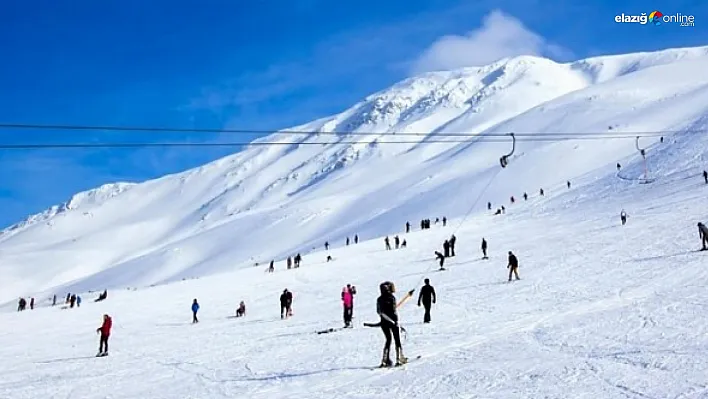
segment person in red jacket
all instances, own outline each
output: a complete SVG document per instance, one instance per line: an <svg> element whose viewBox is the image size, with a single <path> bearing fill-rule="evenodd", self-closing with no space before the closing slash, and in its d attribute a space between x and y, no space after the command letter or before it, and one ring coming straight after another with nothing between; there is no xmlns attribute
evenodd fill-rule
<svg viewBox="0 0 708 399"><path fill-rule="evenodd" d="M103 320L103 324L96 331L100 334L100 338L99 351L96 357L107 356L108 354L108 340L110 335L110 331L112 326L112 320L110 316L104 313Z"/></svg>

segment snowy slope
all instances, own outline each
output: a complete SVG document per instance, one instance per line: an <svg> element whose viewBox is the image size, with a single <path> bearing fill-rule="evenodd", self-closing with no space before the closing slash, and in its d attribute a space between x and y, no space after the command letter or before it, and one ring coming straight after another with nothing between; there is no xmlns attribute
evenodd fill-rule
<svg viewBox="0 0 708 399"><path fill-rule="evenodd" d="M409 247L386 252L380 239L329 251L335 261L326 264L324 251L308 254L301 269L265 274L262 268L246 268L219 275L137 290L111 290L107 301L91 303L94 294L85 296L82 308L69 310L44 306L31 312L0 313L0 397L18 399L50 397L67 398L339 398L343 399L486 398L666 398L699 399L708 397L708 323L703 315L708 304L706 253L700 253L695 221L708 218L705 206L708 187L694 171L699 160L706 161L707 135L682 133L650 152L663 176L653 184L637 184L600 172L579 180L573 188L553 187L545 198L536 197L509 207L506 215L493 217L482 213L450 221L448 226L405 234ZM372 370L380 361L383 336L380 330L362 327L362 321L376 321L375 302L380 281L395 281L399 299L407 289L418 288L424 277L430 277L439 297L429 325L422 324L422 311L412 300L400 308L400 321L408 332L403 351L410 357L424 356L399 370ZM341 326L340 290L348 282L358 287L354 303L355 328L320 335L315 332ZM95 333L104 312L114 316L109 358L94 359L98 338ZM438 272L431 253L453 232L458 237L457 256L448 260L448 271ZM294 318L280 321L278 295L287 286L294 294ZM512 250L519 256L521 281L506 283L506 250ZM189 305L194 297L201 303L200 323L192 326ZM483 236L489 241L490 261L480 261L479 242ZM245 319L231 318L240 299L248 305ZM627 226L620 226L618 214L623 207L630 214ZM514 179L512 166L497 176L501 180ZM625 167L627 175L639 172L640 163Z"/></svg>
<svg viewBox="0 0 708 399"><path fill-rule="evenodd" d="M309 136L282 132L258 141L286 143L278 146L254 146L242 152L186 172L135 185L110 185L76 197L71 206L57 207L6 230L0 236L0 278L5 284L0 293L0 303L13 303L19 295L45 297L58 293L120 287L138 287L231 271L321 247L326 239L336 247L355 234L366 240L399 230L404 221L445 215L452 217L464 215L491 178L496 176L474 209L482 213L487 200L496 204L525 191L535 193L541 185L553 193L565 180L614 178L614 162L627 164L625 179L637 178L641 172L632 140L544 142L519 142L512 166L500 172L498 157L509 150L510 143L443 136L447 133L542 132L582 132L625 135L629 132L672 130L692 152L689 159L677 152L669 154L683 163L677 172L696 174L705 159L707 148L700 133L690 132L706 128L708 104L708 47L593 58L566 64L535 57L505 59L488 66L424 74L368 97L345 112L289 130L332 132L338 134ZM670 173L659 157L650 157L652 171ZM657 139L645 139L642 145L651 147ZM406 141L402 144L381 144L387 141ZM399 133L421 133L416 136L403 136ZM351 132L372 133L355 137Z"/></svg>

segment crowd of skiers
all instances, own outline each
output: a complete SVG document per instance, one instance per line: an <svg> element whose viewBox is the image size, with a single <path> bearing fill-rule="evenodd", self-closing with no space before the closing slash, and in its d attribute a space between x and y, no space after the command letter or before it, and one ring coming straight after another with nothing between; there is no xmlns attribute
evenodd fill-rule
<svg viewBox="0 0 708 399"><path fill-rule="evenodd" d="M68 292L65 301L65 308L81 307L82 299L80 295L69 293ZM25 298L19 298L18 305L18 311L22 311L26 310L27 302ZM104 290L94 302L99 302L107 298L107 290ZM35 306L35 298L31 297L29 304L31 311ZM52 306L57 306L57 295L53 295L52 300Z"/></svg>

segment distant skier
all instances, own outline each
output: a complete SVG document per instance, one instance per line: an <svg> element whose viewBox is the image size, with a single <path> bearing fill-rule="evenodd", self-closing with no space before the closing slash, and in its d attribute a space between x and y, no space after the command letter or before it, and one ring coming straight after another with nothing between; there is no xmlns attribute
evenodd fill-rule
<svg viewBox="0 0 708 399"><path fill-rule="evenodd" d="M395 285L391 282L387 281L380 284L380 291L381 295L377 298L377 312L381 318L380 325L386 339L383 350L382 361L380 367L391 367L393 363L390 358L390 350L392 338L395 343L396 355L396 366L407 363L408 359L404 357L400 338L400 329L398 323L398 319L396 299L394 295L395 291Z"/></svg>
<svg viewBox="0 0 708 399"><path fill-rule="evenodd" d="M200 306L198 303L197 299L195 298L192 303L191 308L193 315L193 319L192 323L198 323L199 321L197 317L197 314L200 308Z"/></svg>
<svg viewBox="0 0 708 399"><path fill-rule="evenodd" d="M325 244L325 250L328 250L329 248L329 243L327 242L325 242L324 246Z"/></svg>
<svg viewBox="0 0 708 399"><path fill-rule="evenodd" d="M34 309L35 299L32 297L30 300L30 309L32 310Z"/></svg>
<svg viewBox="0 0 708 399"><path fill-rule="evenodd" d="M401 244L401 248L406 248L407 246L407 241L404 239Z"/></svg>
<svg viewBox="0 0 708 399"><path fill-rule="evenodd" d="M439 262L440 270L444 270L444 262L445 258L443 254L438 251L435 251L436 258L440 261Z"/></svg>
<svg viewBox="0 0 708 399"><path fill-rule="evenodd" d="M440 221L440 219L438 218L435 219L435 224L437 225Z"/></svg>
<svg viewBox="0 0 708 399"><path fill-rule="evenodd" d="M56 306L57 297L56 294L53 297L52 306Z"/></svg>
<svg viewBox="0 0 708 399"><path fill-rule="evenodd" d="M430 313L431 305L436 303L436 294L433 286L431 286L428 278L424 279L425 285L421 289L418 300L418 306L420 307L422 302L425 309L424 319L424 323L430 323L431 319Z"/></svg>
<svg viewBox="0 0 708 399"><path fill-rule="evenodd" d="M510 203L513 204L515 203L515 199L512 195L510 198Z"/></svg>
<svg viewBox="0 0 708 399"><path fill-rule="evenodd" d="M344 327L348 328L352 327L352 317L353 297L352 293L349 291L348 287L343 287L341 295L341 298L343 306L343 313Z"/></svg>
<svg viewBox="0 0 708 399"><path fill-rule="evenodd" d="M444 216L442 220L443 224L443 227L445 227L447 222L447 218L445 217Z"/></svg>
<svg viewBox="0 0 708 399"><path fill-rule="evenodd" d="M484 237L482 240L481 248L483 253L483 258L481 259L489 259L487 255L487 242Z"/></svg>
<svg viewBox="0 0 708 399"><path fill-rule="evenodd" d="M25 310L26 306L26 301L24 298L20 298L18 302L18 312L23 311Z"/></svg>
<svg viewBox="0 0 708 399"><path fill-rule="evenodd" d="M274 271L274 260L271 260L269 266L267 270L269 273L273 273Z"/></svg>
<svg viewBox="0 0 708 399"><path fill-rule="evenodd" d="M386 250L391 250L391 248L390 241L388 236L386 236L384 242L385 240L385 244Z"/></svg>
<svg viewBox="0 0 708 399"><path fill-rule="evenodd" d="M78 308L79 307L80 307L82 300L80 296L77 296L76 303Z"/></svg>
<svg viewBox="0 0 708 399"><path fill-rule="evenodd" d="M398 249L400 248L400 238L396 235L394 238L395 248Z"/></svg>
<svg viewBox="0 0 708 399"><path fill-rule="evenodd" d="M236 311L236 317L244 317L246 313L246 309L245 302L243 301L241 301Z"/></svg>
<svg viewBox="0 0 708 399"><path fill-rule="evenodd" d="M411 226L410 222L406 222L406 233L409 233L410 232L410 228Z"/></svg>
<svg viewBox="0 0 708 399"><path fill-rule="evenodd" d="M706 184L708 184L708 171L703 170L705 171L703 171L703 176Z"/></svg>
<svg viewBox="0 0 708 399"><path fill-rule="evenodd" d="M283 292L280 297L281 311L281 319L284 319L292 315L292 293L286 288Z"/></svg>
<svg viewBox="0 0 708 399"><path fill-rule="evenodd" d="M425 228L425 221L423 220L421 220L421 230L424 230Z"/></svg>
<svg viewBox="0 0 708 399"><path fill-rule="evenodd" d="M621 164L619 163L617 163L616 167L618 172L621 170Z"/></svg>
<svg viewBox="0 0 708 399"><path fill-rule="evenodd" d="M517 269L519 265L517 257L511 252L513 251L509 251L508 254L508 264L507 268L509 269L509 277L508 282L512 281L512 274L516 276L516 280L520 280Z"/></svg>
<svg viewBox="0 0 708 399"><path fill-rule="evenodd" d="M451 257L455 257L455 250L456 236L453 234L449 240L450 254Z"/></svg>
<svg viewBox="0 0 708 399"><path fill-rule="evenodd" d="M708 228L701 222L699 222L698 224L699 234L700 239L701 237L702 243L702 250L708 250Z"/></svg>
<svg viewBox="0 0 708 399"><path fill-rule="evenodd" d="M107 314L103 314L103 322L101 326L96 330L100 335L99 349L97 357L108 356L108 342L112 326L112 318Z"/></svg>
<svg viewBox="0 0 708 399"><path fill-rule="evenodd" d="M346 239L346 246L349 246L350 244L350 240L348 236Z"/></svg>
<svg viewBox="0 0 708 399"><path fill-rule="evenodd" d="M65 299L65 304L69 304L70 302L71 293L67 293L66 300Z"/></svg>
<svg viewBox="0 0 708 399"><path fill-rule="evenodd" d="M502 204L501 208L502 214L505 214L505 210L506 210L504 206Z"/></svg>
<svg viewBox="0 0 708 399"><path fill-rule="evenodd" d="M491 210L492 209L492 205L491 202L488 202L487 206L488 210Z"/></svg>
<svg viewBox="0 0 708 399"><path fill-rule="evenodd" d="M526 202L528 199L528 194L525 192L524 191L523 197Z"/></svg>
<svg viewBox="0 0 708 399"><path fill-rule="evenodd" d="M107 290L104 290L104 292L100 294L99 293L99 297L95 300L95 302L99 302L105 300L107 297Z"/></svg>
<svg viewBox="0 0 708 399"><path fill-rule="evenodd" d="M295 256L294 261L295 268L299 268L301 263L302 258L300 253L299 253Z"/></svg>
<svg viewBox="0 0 708 399"><path fill-rule="evenodd" d="M494 215L500 215L502 214L502 210L501 209L497 209L497 210Z"/></svg>
<svg viewBox="0 0 708 399"><path fill-rule="evenodd" d="M289 256L287 259L286 264L287 262L287 269L291 269L292 265L292 258Z"/></svg>
<svg viewBox="0 0 708 399"><path fill-rule="evenodd" d="M539 191L540 195L543 196L545 195L545 193L543 189L541 188Z"/></svg>
<svg viewBox="0 0 708 399"><path fill-rule="evenodd" d="M354 239L354 243L357 244L359 240L358 235L355 235Z"/></svg>
<svg viewBox="0 0 708 399"><path fill-rule="evenodd" d="M448 240L445 240L443 243L443 248L445 258L450 257L450 244Z"/></svg>
<svg viewBox="0 0 708 399"><path fill-rule="evenodd" d="M72 294L70 298L70 308L73 308L75 304L76 300L76 295L74 294Z"/></svg>
<svg viewBox="0 0 708 399"><path fill-rule="evenodd" d="M326 259L326 262L329 262L333 260L332 256L330 255L328 255Z"/></svg>
<svg viewBox="0 0 708 399"><path fill-rule="evenodd" d="M353 318L353 313L354 303L353 305L354 296L357 294L356 287L351 285L352 284L347 284L347 288L348 290L351 294L351 308L350 312L351 314L351 318Z"/></svg>
<svg viewBox="0 0 708 399"><path fill-rule="evenodd" d="M571 187L571 182L569 181L567 181L567 188L570 189Z"/></svg>
<svg viewBox="0 0 708 399"><path fill-rule="evenodd" d="M627 221L627 217L628 217L625 211L623 209L620 214L621 220L622 225L625 225Z"/></svg>

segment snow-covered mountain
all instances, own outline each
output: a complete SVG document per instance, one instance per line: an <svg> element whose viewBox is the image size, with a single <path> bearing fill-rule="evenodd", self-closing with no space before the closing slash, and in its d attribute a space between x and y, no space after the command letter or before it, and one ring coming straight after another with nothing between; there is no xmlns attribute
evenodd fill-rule
<svg viewBox="0 0 708 399"><path fill-rule="evenodd" d="M475 211L486 212L486 202L507 203L510 195L534 194L543 186L551 197L568 179L579 185L614 176L616 161L624 165L622 177L631 181L644 171L633 140L518 141L514 158L508 168L500 170L498 158L510 149L511 141L477 139L487 134L514 132L541 133L580 133L631 136L638 132L667 132L667 146L658 146L659 137L642 139L642 145L649 148L649 168L657 176L698 173L708 155L708 73L708 46L593 58L562 64L543 58L526 56L501 60L488 66L430 73L408 79L368 97L342 113L264 137L246 150L195 169L138 184L112 184L77 195L64 205L54 207L0 232L0 304L22 295L46 296L55 293L150 285L247 267L321 247L328 240L335 248L357 233L363 241L399 231L407 219L414 223L427 216L461 217L474 205ZM292 131L316 131L324 134L306 136ZM448 133L467 133L471 136L452 136ZM275 142L282 145L258 145Z"/></svg>

